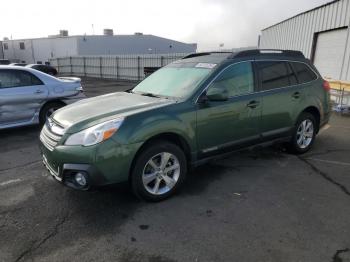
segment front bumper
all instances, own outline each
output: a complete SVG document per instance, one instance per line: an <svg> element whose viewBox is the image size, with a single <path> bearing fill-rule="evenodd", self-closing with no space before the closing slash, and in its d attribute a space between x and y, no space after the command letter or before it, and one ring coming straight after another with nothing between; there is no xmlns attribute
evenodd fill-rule
<svg viewBox="0 0 350 262"><path fill-rule="evenodd" d="M91 186L102 185L108 182L103 175L98 172L92 165L86 164L63 164L62 168L58 167L57 172L52 166L51 167L46 157L43 153L43 163L46 168L53 178L69 187L80 190L88 190ZM84 174L86 181L86 185L82 185L78 184L74 178L74 175L78 173Z"/></svg>
<svg viewBox="0 0 350 262"><path fill-rule="evenodd" d="M119 145L111 139L93 146L86 147L78 146L68 146L60 145L51 150L45 147L45 146L41 141L40 147L43 158L43 164L54 179L65 185L75 189L86 190L92 187L124 182L128 180L130 168L137 151L140 147L141 143L126 145ZM74 181L74 177L78 172L84 174L87 182L86 186L81 186Z"/></svg>

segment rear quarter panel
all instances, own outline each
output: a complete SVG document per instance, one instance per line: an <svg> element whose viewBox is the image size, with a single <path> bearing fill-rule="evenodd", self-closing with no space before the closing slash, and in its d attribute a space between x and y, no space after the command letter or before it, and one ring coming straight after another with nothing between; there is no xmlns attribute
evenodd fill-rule
<svg viewBox="0 0 350 262"><path fill-rule="evenodd" d="M320 114L320 120L321 124L327 117L330 113L330 102L329 93L324 90L323 85L323 81L324 81L320 76L318 79L309 83L307 83L303 85L305 92L306 96L305 97L300 104L300 106L296 108L295 114L295 121L296 123L298 117L301 113L303 111L307 108L309 107L313 107L317 108Z"/></svg>

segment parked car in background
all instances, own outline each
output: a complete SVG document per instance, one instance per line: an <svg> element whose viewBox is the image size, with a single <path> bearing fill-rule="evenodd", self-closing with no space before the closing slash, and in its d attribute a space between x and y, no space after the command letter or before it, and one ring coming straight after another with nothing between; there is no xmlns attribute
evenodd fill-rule
<svg viewBox="0 0 350 262"><path fill-rule="evenodd" d="M0 59L0 65L9 65L11 63L10 60L6 59Z"/></svg>
<svg viewBox="0 0 350 262"><path fill-rule="evenodd" d="M81 83L81 79L72 77L57 78L33 69L25 67L11 66L0 66L0 129L34 124L45 123L46 119L56 110L68 104L71 104L85 97Z"/></svg>
<svg viewBox="0 0 350 262"><path fill-rule="evenodd" d="M49 65L37 64L29 64L27 65L26 66L26 67L34 69L45 73L51 75L56 76L58 72L57 69Z"/></svg>
<svg viewBox="0 0 350 262"><path fill-rule="evenodd" d="M189 167L198 165L232 151L247 147L276 142L286 142L291 151L298 154L306 152L310 149L320 128L328 122L331 110L328 81L323 80L316 68L299 51L263 50L250 50L234 53L198 53L187 56L156 71L129 92L119 92L84 100L54 112L41 131L40 139L44 163L54 178L66 185L76 189L86 190L93 186L98 186L128 181L136 195L143 199L157 201L167 198L175 192L183 182Z"/></svg>
<svg viewBox="0 0 350 262"><path fill-rule="evenodd" d="M28 64L26 63L12 63L8 65L12 66L25 66Z"/></svg>

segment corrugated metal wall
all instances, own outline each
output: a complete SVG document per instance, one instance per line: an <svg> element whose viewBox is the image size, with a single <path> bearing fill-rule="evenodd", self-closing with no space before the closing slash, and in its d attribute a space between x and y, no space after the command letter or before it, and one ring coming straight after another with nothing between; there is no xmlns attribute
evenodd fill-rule
<svg viewBox="0 0 350 262"><path fill-rule="evenodd" d="M341 80L350 80L350 43L349 39L350 7L350 0L337 0L324 5L320 7L306 12L267 28L263 30L260 40L260 48L289 49L302 51L306 57L311 58L314 37L316 32L317 33L340 28L348 27L347 42L344 51L344 61L339 61L342 63Z"/></svg>
<svg viewBox="0 0 350 262"><path fill-rule="evenodd" d="M57 58L50 60L51 64L57 68L60 74L68 75L69 74L80 76L85 76L105 78L110 78L126 80L141 80L145 77L144 72L144 67L162 67L187 55L183 53L178 54L160 54L138 55L101 56L81 56Z"/></svg>
<svg viewBox="0 0 350 262"><path fill-rule="evenodd" d="M81 36L77 37L78 51L76 55L82 56L91 55L114 55L137 54L157 54L180 53L191 53L196 52L197 46L196 44L188 44L152 35L126 35L104 36L96 35L94 36ZM61 55L56 57L63 56Z"/></svg>

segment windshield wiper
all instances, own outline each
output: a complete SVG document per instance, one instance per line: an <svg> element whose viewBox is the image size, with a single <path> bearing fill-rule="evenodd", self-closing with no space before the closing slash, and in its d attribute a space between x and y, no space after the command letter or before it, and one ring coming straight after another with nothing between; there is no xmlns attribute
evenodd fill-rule
<svg viewBox="0 0 350 262"><path fill-rule="evenodd" d="M139 93L143 96L147 96L152 97L161 98L161 96L151 93Z"/></svg>

